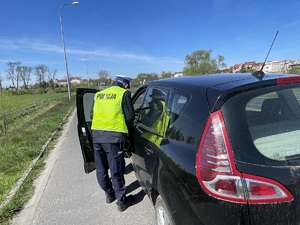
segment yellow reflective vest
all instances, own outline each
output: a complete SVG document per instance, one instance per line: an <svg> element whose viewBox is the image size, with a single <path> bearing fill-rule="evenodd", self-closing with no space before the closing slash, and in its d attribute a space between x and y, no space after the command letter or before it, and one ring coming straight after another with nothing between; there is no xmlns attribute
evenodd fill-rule
<svg viewBox="0 0 300 225"><path fill-rule="evenodd" d="M97 92L94 97L94 106L93 111L92 130L99 130L112 131L124 133L128 134L128 130L126 125L125 118L122 108L122 102L123 96L126 91L127 90L118 86L112 86L101 91Z"/></svg>

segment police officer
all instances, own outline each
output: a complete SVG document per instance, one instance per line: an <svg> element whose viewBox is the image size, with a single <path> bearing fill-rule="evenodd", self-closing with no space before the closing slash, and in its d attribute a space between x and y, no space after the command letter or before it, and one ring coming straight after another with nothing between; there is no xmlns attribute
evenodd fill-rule
<svg viewBox="0 0 300 225"><path fill-rule="evenodd" d="M100 186L106 194L106 203L111 203L117 198L117 202L118 210L122 212L132 205L134 199L133 195L126 196L126 189L124 176L125 168L125 164L123 144L128 138L128 132L134 119L134 111L131 99L131 93L126 89L130 88L130 82L132 78L117 74L116 79L111 86L95 94L94 101L92 118L92 131L94 151L96 169L97 179ZM111 180L109 177L108 170L110 170Z"/></svg>

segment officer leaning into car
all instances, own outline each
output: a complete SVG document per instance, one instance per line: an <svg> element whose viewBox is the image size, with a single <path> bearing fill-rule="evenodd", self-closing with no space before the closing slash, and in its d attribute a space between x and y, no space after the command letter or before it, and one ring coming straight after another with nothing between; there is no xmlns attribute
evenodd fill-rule
<svg viewBox="0 0 300 225"><path fill-rule="evenodd" d="M133 123L134 117L134 111L130 92L126 89L129 89L132 78L117 74L116 79L111 86L95 94L92 115L92 134L95 160L97 180L100 186L106 194L106 203L111 203L117 199L118 210L122 212L123 211L133 204L134 196L132 195L126 196L126 189L124 176L125 168L124 149L123 144L128 138L128 132ZM110 169L111 179L109 177L108 171Z"/></svg>

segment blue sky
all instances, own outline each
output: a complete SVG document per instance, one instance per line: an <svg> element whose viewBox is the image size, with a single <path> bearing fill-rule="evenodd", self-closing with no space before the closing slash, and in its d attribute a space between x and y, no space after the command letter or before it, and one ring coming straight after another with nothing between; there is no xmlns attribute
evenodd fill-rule
<svg viewBox="0 0 300 225"><path fill-rule="evenodd" d="M260 62L264 60L275 35L278 30L279 32L268 60L300 59L300 0L294 0L287 1L281 0L153 0L149 1L137 0L81 0L79 5L69 5L63 6L61 11L69 72L70 76L79 76L83 78L96 78L96 72L100 70L107 70L112 78L115 74L124 74L134 78L140 73L154 73L183 71L185 56L197 50L212 50L212 58L221 55L225 57L225 63L229 66L247 61L253 61ZM7 62L19 61L25 66L36 66L44 63L52 70L57 69L57 79L64 79L66 75L59 17L59 9L62 4L71 4L73 1L59 0L8 0L1 4L0 11L0 75L3 79L3 86L10 85L6 78ZM32 76L31 84L36 82L36 77Z"/></svg>

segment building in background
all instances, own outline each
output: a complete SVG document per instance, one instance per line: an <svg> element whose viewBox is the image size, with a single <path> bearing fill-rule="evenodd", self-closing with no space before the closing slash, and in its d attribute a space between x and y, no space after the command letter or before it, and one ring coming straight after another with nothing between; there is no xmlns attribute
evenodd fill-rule
<svg viewBox="0 0 300 225"><path fill-rule="evenodd" d="M300 59L296 60L279 60L267 61L264 66L263 71L265 73L284 73L282 74L288 73L289 69L296 66L300 66ZM261 69L263 65L263 62L256 63L255 61L251 62L246 62L238 64L236 64L228 69L222 70L221 73L239 73L246 70L252 70L257 71Z"/></svg>

